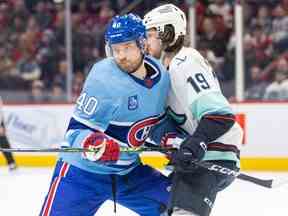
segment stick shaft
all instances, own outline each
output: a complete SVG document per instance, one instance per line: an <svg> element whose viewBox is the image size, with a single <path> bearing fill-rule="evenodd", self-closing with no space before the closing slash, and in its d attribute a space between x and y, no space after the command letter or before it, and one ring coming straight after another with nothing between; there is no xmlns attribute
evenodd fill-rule
<svg viewBox="0 0 288 216"><path fill-rule="evenodd" d="M80 148L68 147L64 147L62 148L0 148L0 152L37 152L41 153L56 152L78 153L85 152L94 152L98 150ZM153 151L170 152L175 150L174 148L170 148L164 149L160 147L154 146L156 147L134 147L136 148L128 147L120 147L120 151L123 152L136 152Z"/></svg>
<svg viewBox="0 0 288 216"><path fill-rule="evenodd" d="M241 180L247 181L255 184L261 186L268 188L272 188L273 186L273 181L275 180L270 179L266 180L251 176L219 165L204 161L200 161L196 162L192 162L194 163L200 167L219 173L223 174L224 175L233 176ZM80 148L64 147L66 148L0 148L0 152L39 152L46 153L59 152L74 153L89 152L93 152L96 150ZM158 151L164 153L170 153L176 150L175 148L163 148L159 146L150 146L148 147L138 147L134 148L130 147L120 147L120 151L123 152L141 152ZM191 170L187 170L187 172L191 172Z"/></svg>
<svg viewBox="0 0 288 216"><path fill-rule="evenodd" d="M266 180L255 177L239 172L236 171L219 165L204 161L200 161L202 162L195 162L195 164L199 166L207 169L213 171L226 175L231 176L233 176L241 180L247 181L251 183L253 183L260 186L268 188L272 188L273 180L271 179Z"/></svg>

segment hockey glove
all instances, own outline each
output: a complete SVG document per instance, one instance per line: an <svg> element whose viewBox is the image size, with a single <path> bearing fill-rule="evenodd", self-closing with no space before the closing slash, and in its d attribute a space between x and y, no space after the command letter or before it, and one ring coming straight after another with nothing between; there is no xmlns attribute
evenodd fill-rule
<svg viewBox="0 0 288 216"><path fill-rule="evenodd" d="M108 162L117 161L119 158L120 152L120 148L118 143L113 140L108 138L104 133L99 132L95 132L90 135L84 140L83 144L83 148L92 150L96 150L92 152L84 152L83 154L83 158L84 158L91 161L99 161Z"/></svg>
<svg viewBox="0 0 288 216"><path fill-rule="evenodd" d="M204 156L206 151L207 151L207 147L203 140L199 138L191 136L189 136L181 143L180 148L178 151L173 154L172 155L172 164L177 165L183 168L187 167L193 163L193 161L197 161L202 160Z"/></svg>
<svg viewBox="0 0 288 216"><path fill-rule="evenodd" d="M174 139L176 139L177 135L178 134L171 132L169 132L165 134L161 139L160 146L164 148L174 148Z"/></svg>

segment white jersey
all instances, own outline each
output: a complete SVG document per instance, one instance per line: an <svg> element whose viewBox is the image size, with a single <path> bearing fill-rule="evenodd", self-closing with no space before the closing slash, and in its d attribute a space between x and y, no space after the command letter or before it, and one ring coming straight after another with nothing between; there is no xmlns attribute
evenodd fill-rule
<svg viewBox="0 0 288 216"><path fill-rule="evenodd" d="M169 72L172 86L168 98L168 106L171 111L170 113L177 122L179 123L180 127L190 134L193 134L198 125L199 120L206 114L233 114L233 112L230 105L222 93L217 78L208 62L199 52L192 48L183 47L172 60L169 66ZM239 163L239 150L242 140L242 130L238 123L235 123L231 129L212 143L210 148L208 143L208 150L203 160L233 160Z"/></svg>

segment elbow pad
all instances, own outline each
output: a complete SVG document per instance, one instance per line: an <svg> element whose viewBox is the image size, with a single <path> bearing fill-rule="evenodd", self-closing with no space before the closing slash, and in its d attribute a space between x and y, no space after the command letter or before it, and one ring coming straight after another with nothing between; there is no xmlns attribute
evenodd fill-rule
<svg viewBox="0 0 288 216"><path fill-rule="evenodd" d="M205 142L206 143L212 142L214 140L218 138L227 132L234 125L235 121L235 116L231 114L229 115L206 115L202 117L196 130L193 134L192 137L199 138Z"/></svg>

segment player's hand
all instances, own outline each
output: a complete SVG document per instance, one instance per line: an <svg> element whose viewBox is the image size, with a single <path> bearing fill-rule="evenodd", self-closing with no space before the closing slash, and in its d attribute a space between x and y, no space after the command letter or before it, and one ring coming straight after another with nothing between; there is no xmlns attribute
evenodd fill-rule
<svg viewBox="0 0 288 216"><path fill-rule="evenodd" d="M205 143L201 140L192 136L188 136L181 144L179 150L172 154L172 164L180 166L184 168L190 165L195 161L200 161L204 156L207 150L207 147Z"/></svg>
<svg viewBox="0 0 288 216"><path fill-rule="evenodd" d="M172 148L174 147L173 142L174 144L173 140L176 139L177 134L173 132L169 132L165 134L161 139L160 146L163 148Z"/></svg>
<svg viewBox="0 0 288 216"><path fill-rule="evenodd" d="M160 146L163 148L174 148L179 149L181 144L185 138L182 134L174 132L167 132L161 139Z"/></svg>
<svg viewBox="0 0 288 216"><path fill-rule="evenodd" d="M86 138L83 144L83 148L89 149L92 150L96 150L92 152L84 152L83 154L83 158L84 158L91 161L101 161L105 162L112 161L116 161L119 159L120 151L120 147L118 143L113 140L108 138L104 133L99 132L95 132Z"/></svg>
<svg viewBox="0 0 288 216"><path fill-rule="evenodd" d="M180 145L183 141L183 139L179 137L177 137L177 134L173 132L167 132L161 139L160 146L164 149L179 149L180 147ZM166 154L165 153L166 158L170 161L171 164L172 158L172 151L170 152L165 152Z"/></svg>

